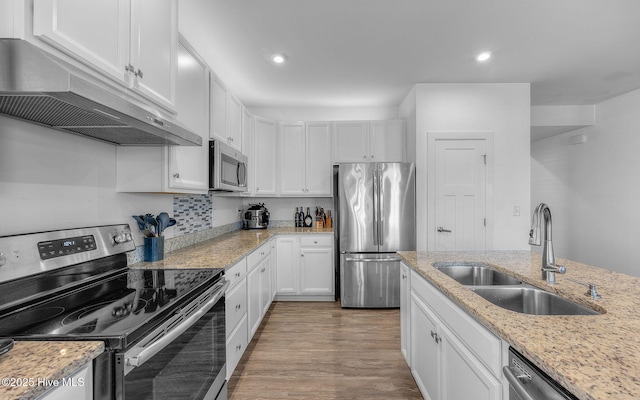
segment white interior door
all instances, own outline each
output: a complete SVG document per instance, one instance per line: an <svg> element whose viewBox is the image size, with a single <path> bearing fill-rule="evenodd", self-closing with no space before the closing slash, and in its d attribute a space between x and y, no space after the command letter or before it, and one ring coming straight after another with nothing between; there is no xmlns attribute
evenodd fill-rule
<svg viewBox="0 0 640 400"><path fill-rule="evenodd" d="M486 160L487 156L486 139L436 139L435 144L435 158L431 177L434 179L435 213L430 217L433 222L434 250L443 251L486 250Z"/></svg>

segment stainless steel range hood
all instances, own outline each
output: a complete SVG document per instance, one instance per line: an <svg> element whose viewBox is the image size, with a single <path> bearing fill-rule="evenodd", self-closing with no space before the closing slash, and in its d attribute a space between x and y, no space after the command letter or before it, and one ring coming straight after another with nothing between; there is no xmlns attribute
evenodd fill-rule
<svg viewBox="0 0 640 400"><path fill-rule="evenodd" d="M202 137L188 130L175 121L134 98L125 87L118 87L101 81L62 60L56 58L26 41L7 39L0 41L0 114L29 121L70 133L86 136L120 145L201 145Z"/></svg>

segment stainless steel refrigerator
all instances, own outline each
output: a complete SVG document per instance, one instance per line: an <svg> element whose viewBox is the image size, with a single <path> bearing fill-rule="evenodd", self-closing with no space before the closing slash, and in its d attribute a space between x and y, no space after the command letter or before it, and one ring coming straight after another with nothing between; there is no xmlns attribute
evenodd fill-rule
<svg viewBox="0 0 640 400"><path fill-rule="evenodd" d="M343 307L366 308L390 308L399 307L400 299L400 259L395 252L403 250L412 251L416 249L415 220L415 168L413 163L356 163L339 165L338 170L337 185L338 237L340 273L341 303Z"/></svg>

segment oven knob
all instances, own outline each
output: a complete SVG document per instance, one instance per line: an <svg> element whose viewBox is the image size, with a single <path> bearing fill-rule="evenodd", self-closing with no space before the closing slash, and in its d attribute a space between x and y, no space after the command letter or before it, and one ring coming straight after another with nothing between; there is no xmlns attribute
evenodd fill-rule
<svg viewBox="0 0 640 400"><path fill-rule="evenodd" d="M113 239L114 244L119 244L131 241L132 240L132 236L131 233L127 232L124 232L124 233L114 236Z"/></svg>

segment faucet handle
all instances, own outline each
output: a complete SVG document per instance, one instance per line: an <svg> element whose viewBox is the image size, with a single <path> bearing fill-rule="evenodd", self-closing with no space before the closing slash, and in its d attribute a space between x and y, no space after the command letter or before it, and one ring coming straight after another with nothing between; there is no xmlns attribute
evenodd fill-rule
<svg viewBox="0 0 640 400"><path fill-rule="evenodd" d="M580 284L589 288L585 295L590 296L594 299L600 299L601 295L597 292L596 287L596 285L591 283L585 283L574 279L568 278L566 278L570 281Z"/></svg>

